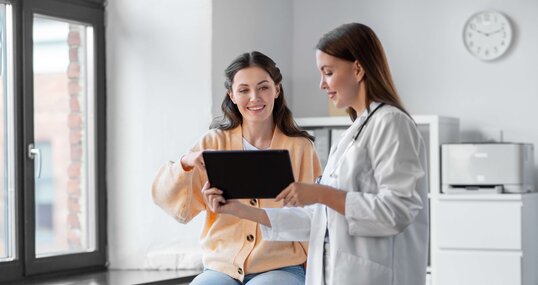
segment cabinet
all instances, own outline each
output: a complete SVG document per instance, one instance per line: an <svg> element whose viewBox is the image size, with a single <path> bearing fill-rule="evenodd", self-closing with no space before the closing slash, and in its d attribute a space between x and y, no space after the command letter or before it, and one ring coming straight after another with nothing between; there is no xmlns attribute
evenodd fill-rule
<svg viewBox="0 0 538 285"><path fill-rule="evenodd" d="M437 211L435 202L438 198L441 192L440 171L440 144L447 143L454 143L459 142L459 119L455 118L435 115L412 115L425 142L428 152L428 163L429 189L430 221L436 220ZM347 117L310 117L308 118L299 118L296 120L299 126L307 130L316 137L315 146L323 166L325 164L331 145L335 144L339 138L341 132L351 125L351 120ZM427 280L433 280L432 276L436 274L436 261L437 256L430 254L428 264L429 264L428 271L431 276L427 276ZM437 248L436 225L430 222L430 253L432 249Z"/></svg>
<svg viewBox="0 0 538 285"><path fill-rule="evenodd" d="M438 199L434 201L437 214L432 223L436 225L438 241L436 248L432 248L436 263L435 275L432 276L435 285L465 285L486 284L491 285L500 284L523 285L538 284L538 274L535 269L538 259L538 225L536 221L538 214L538 193L522 194L452 194L440 195Z"/></svg>

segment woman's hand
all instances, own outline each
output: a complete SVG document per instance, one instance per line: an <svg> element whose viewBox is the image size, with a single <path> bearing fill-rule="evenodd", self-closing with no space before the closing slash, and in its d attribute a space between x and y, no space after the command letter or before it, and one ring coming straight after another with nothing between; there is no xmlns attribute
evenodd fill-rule
<svg viewBox="0 0 538 285"><path fill-rule="evenodd" d="M242 205L239 201L235 200L226 201L222 195L222 190L215 188L211 188L207 181L201 191L203 198L208 208L213 212L217 213L237 215Z"/></svg>
<svg viewBox="0 0 538 285"><path fill-rule="evenodd" d="M222 195L222 190L215 188L211 188L207 181L201 191L203 195L204 200L208 208L212 211L216 213L233 215L237 217L242 219L246 219L262 224L266 226L271 227L270 221L265 211L261 209L253 207L243 204L237 200L230 200L226 201Z"/></svg>
<svg viewBox="0 0 538 285"><path fill-rule="evenodd" d="M190 152L181 157L180 162L184 170L189 171L193 169L194 167L198 168L202 170L205 170L205 165L202 154L203 151L198 151L194 152Z"/></svg>

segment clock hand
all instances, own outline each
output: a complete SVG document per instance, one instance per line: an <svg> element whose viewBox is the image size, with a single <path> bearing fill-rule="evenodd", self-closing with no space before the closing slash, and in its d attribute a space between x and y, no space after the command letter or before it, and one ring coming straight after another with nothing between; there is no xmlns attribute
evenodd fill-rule
<svg viewBox="0 0 538 285"><path fill-rule="evenodd" d="M490 34L487 33L477 29L475 29L475 31L481 34L487 36L485 37L489 37Z"/></svg>
<svg viewBox="0 0 538 285"><path fill-rule="evenodd" d="M504 30L504 28L500 28L502 29L499 29L495 31L489 33L488 35L490 35L498 33Z"/></svg>

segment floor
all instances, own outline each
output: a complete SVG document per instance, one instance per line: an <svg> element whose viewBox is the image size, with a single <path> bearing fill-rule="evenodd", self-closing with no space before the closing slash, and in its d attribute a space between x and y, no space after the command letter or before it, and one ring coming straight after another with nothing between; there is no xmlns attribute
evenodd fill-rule
<svg viewBox="0 0 538 285"><path fill-rule="evenodd" d="M169 284L180 285L186 285L200 272L188 270L168 271L154 271L132 270L106 270L108 271L103 271L59 278L52 278L23 281L12 283L14 285L71 285L121 285L148 284L152 284L165 285Z"/></svg>

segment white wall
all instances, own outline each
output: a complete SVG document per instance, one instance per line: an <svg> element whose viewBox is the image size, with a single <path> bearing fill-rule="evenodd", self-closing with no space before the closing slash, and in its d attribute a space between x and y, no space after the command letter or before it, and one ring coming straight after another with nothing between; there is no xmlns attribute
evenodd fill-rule
<svg viewBox="0 0 538 285"><path fill-rule="evenodd" d="M290 103L292 99L290 95L291 87L291 71L292 56L291 52L292 42L292 1L286 0L225 0L213 0L213 36L212 47L213 103L212 114L221 115L221 104L226 92L224 86L224 71L231 61L242 53L257 50L272 58L280 69L283 75L283 86L286 100Z"/></svg>
<svg viewBox="0 0 538 285"><path fill-rule="evenodd" d="M463 140L474 141L497 139L502 129L505 141L528 142L538 145L538 114L535 110L538 105L538 30L538 1L463 0L447 1L427 1L423 0L403 1L380 0L376 1L354 0L325 1L321 0L295 0L293 12L293 88L294 100L293 111L296 116L319 116L328 114L326 95L318 89L319 75L315 65L314 47L321 35L343 23L355 21L369 25L379 36L385 48L397 88L408 110L414 114L437 114L460 118ZM463 44L462 35L463 25L472 14L485 9L500 10L512 20L516 37L515 42L506 56L495 62L483 62L476 59L467 52ZM538 151L535 151L535 162L538 162Z"/></svg>
<svg viewBox="0 0 538 285"><path fill-rule="evenodd" d="M147 251L163 243L175 242L187 248L198 247L198 238L202 223L201 216L187 226L179 224L152 203L151 184L154 176L160 165L166 161L178 159L207 129L211 116L211 0L162 0L150 2L139 0L115 0L108 2L106 19L107 63L107 152L108 227L109 257L111 268L141 268Z"/></svg>

